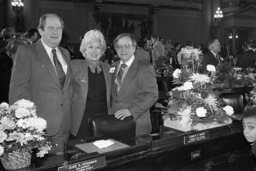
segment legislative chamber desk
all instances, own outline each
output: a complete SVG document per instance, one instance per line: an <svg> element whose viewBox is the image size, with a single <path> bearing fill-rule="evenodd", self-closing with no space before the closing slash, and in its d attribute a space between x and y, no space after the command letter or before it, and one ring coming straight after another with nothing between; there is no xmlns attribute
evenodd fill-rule
<svg viewBox="0 0 256 171"><path fill-rule="evenodd" d="M193 170L232 170L245 171L254 169L254 159L250 152L251 148L249 144L244 138L242 132L242 127L241 122L237 121L230 125L201 131L197 131L184 133L170 128L162 127L160 134L148 135L135 138L125 139L121 141L116 141L115 145L111 147L93 152L92 145L93 140L73 140L69 142L66 148L67 152L66 156L48 156L42 159L33 159L30 168L21 169L25 171L38 170L77 170L81 171L90 170L115 171L148 171ZM85 153L77 147L88 147ZM4 170L2 167L0 170Z"/></svg>

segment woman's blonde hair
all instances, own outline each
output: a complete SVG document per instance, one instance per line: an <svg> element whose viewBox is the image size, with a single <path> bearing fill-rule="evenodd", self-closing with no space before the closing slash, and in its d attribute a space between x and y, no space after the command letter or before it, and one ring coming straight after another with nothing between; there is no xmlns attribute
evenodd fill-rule
<svg viewBox="0 0 256 171"><path fill-rule="evenodd" d="M106 43L103 35L101 31L94 29L95 30L91 30L87 32L86 32L82 40L80 47L80 52L83 54L85 51L89 43L93 41L99 41L101 46L101 53L102 53L101 55L105 52L106 48Z"/></svg>

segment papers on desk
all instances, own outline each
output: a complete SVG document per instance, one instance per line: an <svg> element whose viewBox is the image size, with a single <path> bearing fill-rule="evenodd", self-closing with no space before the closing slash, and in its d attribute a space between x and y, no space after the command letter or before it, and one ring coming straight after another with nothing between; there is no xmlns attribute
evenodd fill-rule
<svg viewBox="0 0 256 171"><path fill-rule="evenodd" d="M75 146L85 152L88 153L98 152L100 154L117 150L129 147L128 145L117 141L113 139L108 139L106 140L98 140L93 142L80 144L76 144Z"/></svg>
<svg viewBox="0 0 256 171"><path fill-rule="evenodd" d="M104 148L106 148L114 144L114 142L110 140L99 140L92 143L94 144L94 145L101 149Z"/></svg>

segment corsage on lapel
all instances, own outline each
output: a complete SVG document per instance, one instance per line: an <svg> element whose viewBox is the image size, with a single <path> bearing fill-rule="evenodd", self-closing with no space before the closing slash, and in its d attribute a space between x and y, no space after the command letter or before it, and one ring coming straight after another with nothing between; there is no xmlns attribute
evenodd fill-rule
<svg viewBox="0 0 256 171"><path fill-rule="evenodd" d="M111 67L109 71L110 73L114 73L116 68L117 67Z"/></svg>
<svg viewBox="0 0 256 171"><path fill-rule="evenodd" d="M82 74L79 74L78 76L78 80L82 83L86 83L87 81L86 76Z"/></svg>

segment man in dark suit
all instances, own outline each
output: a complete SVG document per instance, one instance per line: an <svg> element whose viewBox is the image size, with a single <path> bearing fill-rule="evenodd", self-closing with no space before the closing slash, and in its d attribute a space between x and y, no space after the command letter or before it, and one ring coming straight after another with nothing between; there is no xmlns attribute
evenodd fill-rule
<svg viewBox="0 0 256 171"><path fill-rule="evenodd" d="M221 59L218 54L220 52L221 48L221 46L218 39L217 38L213 38L215 39L210 40L208 44L208 49L209 51L203 54L202 64L202 68L203 72L206 71L206 66L210 64L211 65L217 66L217 65L221 63Z"/></svg>
<svg viewBox="0 0 256 171"><path fill-rule="evenodd" d="M70 83L70 67L69 69L70 56L69 52L65 49L59 46L59 44L62 38L62 33L64 26L62 19L58 16L54 14L45 14L40 19L38 29L42 39L31 45L21 46L18 50L15 60L12 73L10 86L9 99L11 104L17 100L23 98L33 101L37 107L37 111L38 115L47 120L47 133L53 145L53 153L62 154L64 149L64 143L66 143L68 139L70 131L70 102L72 90Z"/></svg>
<svg viewBox="0 0 256 171"><path fill-rule="evenodd" d="M247 45L248 47L248 49L239 55L238 54L238 58L237 61L236 66L241 67L244 71L247 68L256 68L255 66L256 62L256 52L255 54L256 48L256 41L254 40L250 40Z"/></svg>
<svg viewBox="0 0 256 171"><path fill-rule="evenodd" d="M140 61L139 57L135 57L134 53L136 48L136 41L128 33L124 33L117 36L114 42L115 49L121 61L114 64L115 68L116 68L112 78L112 95L113 99L112 104L112 113L114 113L115 117L122 120L127 117L132 116L136 123L136 135L140 135L147 134L151 133L152 128L151 123L149 110L152 105L157 101L158 97L158 90L155 73L153 66L147 63Z"/></svg>

